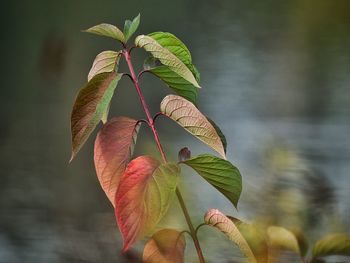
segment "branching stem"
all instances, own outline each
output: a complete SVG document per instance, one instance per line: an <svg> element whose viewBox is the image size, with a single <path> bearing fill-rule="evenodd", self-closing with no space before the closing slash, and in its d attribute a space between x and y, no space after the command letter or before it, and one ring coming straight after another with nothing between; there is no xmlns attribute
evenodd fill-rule
<svg viewBox="0 0 350 263"><path fill-rule="evenodd" d="M145 113L147 117L148 123L152 131L158 148L164 162L167 163L167 158L159 138L159 136L155 126L154 120L151 115L149 109L139 85L138 78L135 73L131 60L131 56L130 53L131 49L124 48L123 53L129 69L131 75L131 79L135 87L139 97L141 103ZM176 194L183 212L190 231L191 236L194 242L195 247L197 252L200 263L206 263L197 237L196 232L192 223L187 209L181 194L178 188L176 190Z"/></svg>
<svg viewBox="0 0 350 263"><path fill-rule="evenodd" d="M202 223L196 227L195 232L197 236L198 230L202 227L208 225L204 223Z"/></svg>

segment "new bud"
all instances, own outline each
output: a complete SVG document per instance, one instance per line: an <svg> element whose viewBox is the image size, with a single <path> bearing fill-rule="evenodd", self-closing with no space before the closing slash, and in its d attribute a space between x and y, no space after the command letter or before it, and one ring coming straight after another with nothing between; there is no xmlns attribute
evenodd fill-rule
<svg viewBox="0 0 350 263"><path fill-rule="evenodd" d="M178 154L178 158L180 162L184 161L191 158L191 151L186 147L185 147L181 149Z"/></svg>

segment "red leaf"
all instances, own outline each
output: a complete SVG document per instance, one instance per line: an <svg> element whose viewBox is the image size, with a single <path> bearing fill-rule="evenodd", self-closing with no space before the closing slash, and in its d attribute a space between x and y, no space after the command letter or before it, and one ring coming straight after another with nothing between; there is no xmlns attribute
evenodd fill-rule
<svg viewBox="0 0 350 263"><path fill-rule="evenodd" d="M95 167L98 178L102 187L114 207L115 196L120 179L125 170L126 166L129 161L132 154L137 135L140 126L136 120L126 117L115 117L104 125L98 134L95 141L94 156Z"/></svg>
<svg viewBox="0 0 350 263"><path fill-rule="evenodd" d="M150 232L158 223L167 211L175 192L180 170L179 165L170 163L159 165L158 161L148 156L140 156L129 163L120 181L116 195L115 208L115 213L119 228L122 234L124 241L123 251L127 250L139 239Z"/></svg>

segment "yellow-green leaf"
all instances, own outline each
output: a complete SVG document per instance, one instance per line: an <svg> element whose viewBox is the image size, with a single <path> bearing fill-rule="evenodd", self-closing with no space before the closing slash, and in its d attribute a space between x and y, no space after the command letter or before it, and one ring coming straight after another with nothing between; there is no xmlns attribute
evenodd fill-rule
<svg viewBox="0 0 350 263"><path fill-rule="evenodd" d="M275 226L271 226L267 228L267 233L269 244L272 247L292 251L300 255L300 250L297 238L296 237L292 232L282 227Z"/></svg>
<svg viewBox="0 0 350 263"><path fill-rule="evenodd" d="M79 92L75 101L72 112L71 117L72 150L71 160L74 158L96 126L101 120L106 111L107 110L117 84L121 77L121 75L114 72L109 73L101 73L92 78Z"/></svg>
<svg viewBox="0 0 350 263"><path fill-rule="evenodd" d="M125 43L125 38L123 33L120 29L113 25L105 23L103 23L92 27L88 29L83 31L84 32L90 33L102 36L113 38L121 42Z"/></svg>
<svg viewBox="0 0 350 263"><path fill-rule="evenodd" d="M256 258L257 262L262 263L267 263L269 257L268 252L268 248L266 239L265 230L262 230L261 228L254 224L249 224L242 221L236 218L231 216L227 216L236 226L246 240Z"/></svg>
<svg viewBox="0 0 350 263"><path fill-rule="evenodd" d="M222 157L226 159L225 151L220 137L217 132L213 126L203 114L196 108L194 104L179 96L173 95L168 95L162 100L160 107L161 112L176 122L181 126L187 131L195 136L200 140L219 153Z"/></svg>
<svg viewBox="0 0 350 263"><path fill-rule="evenodd" d="M175 230L171 229L163 229L154 234L150 240L148 240L144 248L143 255L143 262L148 263L184 263L184 254L186 243L184 236L179 232Z"/></svg>
<svg viewBox="0 0 350 263"><path fill-rule="evenodd" d="M195 86L195 87L200 88L200 87L195 77L191 71L177 56L172 53L166 48L165 48L155 40L151 36L141 35L135 39L135 45L144 49L149 52L164 65L169 67L173 71L186 80Z"/></svg>
<svg viewBox="0 0 350 263"><path fill-rule="evenodd" d="M333 234L327 236L316 242L316 243L313 249L312 254L314 258L332 255L339 255L350 256L350 235L348 234Z"/></svg>
<svg viewBox="0 0 350 263"><path fill-rule="evenodd" d="M97 55L89 72L88 77L88 81L89 81L96 75L101 73L108 72L116 71L119 60L121 53L121 51L117 52L113 51L103 51Z"/></svg>
<svg viewBox="0 0 350 263"><path fill-rule="evenodd" d="M205 223L219 230L225 234L228 238L238 246L241 251L246 257L249 263L259 263L247 241L242 234L236 225L227 217L218 210L216 209L210 209L205 215L204 219Z"/></svg>

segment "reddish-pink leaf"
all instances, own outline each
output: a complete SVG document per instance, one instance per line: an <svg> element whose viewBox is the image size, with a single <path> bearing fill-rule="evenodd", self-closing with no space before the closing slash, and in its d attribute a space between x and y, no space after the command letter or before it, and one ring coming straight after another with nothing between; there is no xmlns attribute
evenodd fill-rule
<svg viewBox="0 0 350 263"><path fill-rule="evenodd" d="M136 142L137 135L140 125L136 120L126 117L115 117L105 124L99 132L95 140L94 157L96 172L101 185L108 198L114 206L115 196L120 179L125 170L126 166L130 159Z"/></svg>
<svg viewBox="0 0 350 263"><path fill-rule="evenodd" d="M143 262L150 263L184 263L184 254L186 243L184 236L179 232L175 230L171 229L163 229L154 234L150 240L146 244L144 248L143 255Z"/></svg>
<svg viewBox="0 0 350 263"><path fill-rule="evenodd" d="M140 156L129 163L120 181L115 200L115 213L119 228L122 234L124 242L123 252L128 250L134 243L152 230L158 223L167 211L171 201L175 194L178 178L181 170L177 164L168 163L159 165L158 161L148 156Z"/></svg>

